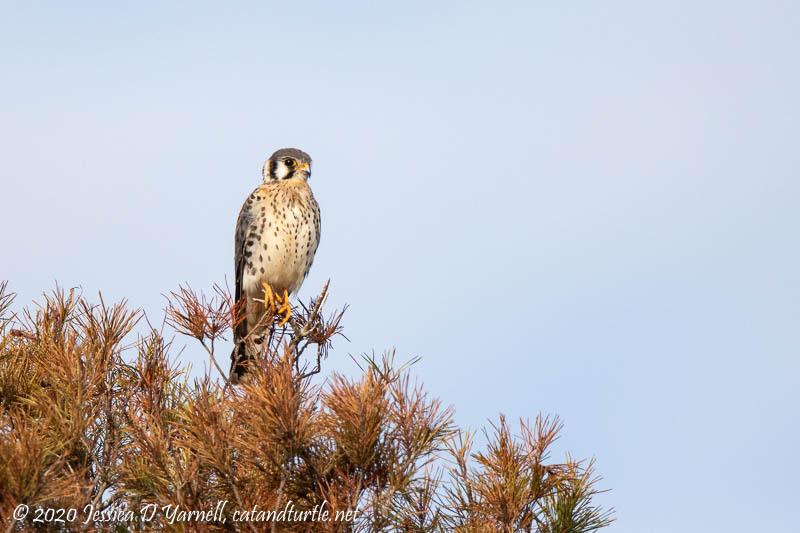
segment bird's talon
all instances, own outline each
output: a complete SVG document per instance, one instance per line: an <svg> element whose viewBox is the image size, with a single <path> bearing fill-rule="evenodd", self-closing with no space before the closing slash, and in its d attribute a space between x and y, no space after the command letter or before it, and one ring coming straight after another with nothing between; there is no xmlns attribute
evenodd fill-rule
<svg viewBox="0 0 800 533"><path fill-rule="evenodd" d="M268 283L262 281L262 286L264 287L265 293L264 303L265 307L269 309L274 313L276 312L276 308L275 299L277 297Z"/></svg>
<svg viewBox="0 0 800 533"><path fill-rule="evenodd" d="M276 298L279 302L283 302L282 306L277 310L278 315L283 313L284 317L279 324L280 327L284 326L290 320L291 316L291 306L289 300L288 291L284 289L284 294L283 298L277 295L276 294Z"/></svg>

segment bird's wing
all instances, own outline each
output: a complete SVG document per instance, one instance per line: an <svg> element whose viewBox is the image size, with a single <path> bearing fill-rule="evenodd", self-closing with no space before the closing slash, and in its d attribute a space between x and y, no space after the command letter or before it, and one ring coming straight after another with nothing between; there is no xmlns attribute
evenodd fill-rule
<svg viewBox="0 0 800 533"><path fill-rule="evenodd" d="M241 209L238 217L235 234L235 247L234 252L235 274L235 290L234 295L236 304L245 306L239 311L247 314L247 304L238 304L242 300L248 299L243 287L244 283L244 272L245 258L244 249L247 238L247 234L251 221L251 203L247 200ZM242 320L236 327L234 333L234 343L247 336L247 320Z"/></svg>
<svg viewBox="0 0 800 533"><path fill-rule="evenodd" d="M319 206L312 194L310 201L311 207L313 212L315 235L314 234L313 248L309 253L304 275L304 279L307 276L313 262L315 254L320 242L321 226L321 218Z"/></svg>
<svg viewBox="0 0 800 533"><path fill-rule="evenodd" d="M312 195L311 199L313 212L314 212L315 224L316 233L315 231L317 247L320 241L321 227L321 215L319 206L316 200ZM316 252L316 246L315 249Z"/></svg>

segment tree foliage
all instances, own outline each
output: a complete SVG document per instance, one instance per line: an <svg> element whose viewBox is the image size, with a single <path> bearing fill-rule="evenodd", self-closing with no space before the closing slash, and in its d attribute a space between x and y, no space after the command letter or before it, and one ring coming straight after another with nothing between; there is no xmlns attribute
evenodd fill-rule
<svg viewBox="0 0 800 533"><path fill-rule="evenodd" d="M276 317L266 316L268 335L242 386L230 386L218 364L215 344L240 318L227 290L216 287L212 298L183 287L170 295L163 326L136 338L132 332L143 315L121 302L92 304L74 291L54 290L37 308L13 315L9 310L13 296L0 285L0 516L7 531L19 530L369 532L583 532L609 525L612 514L592 503L598 491L592 461L549 462L548 451L562 426L557 418L537 417L533 423L522 422L516 437L504 417L484 431L485 449L475 451L475 433L455 427L452 411L411 378L408 365L396 366L393 354L366 358L357 379L334 373L318 380L332 340L341 333L342 312L324 313L325 290L307 306L300 304L288 326L278 327ZM166 328L196 339L212 363L202 377L194 378L170 356L172 341ZM36 510L76 509L74 518L36 520ZM277 516L281 510L308 511L328 510L327 521L316 515ZM14 519L21 505L31 510L23 519Z"/></svg>

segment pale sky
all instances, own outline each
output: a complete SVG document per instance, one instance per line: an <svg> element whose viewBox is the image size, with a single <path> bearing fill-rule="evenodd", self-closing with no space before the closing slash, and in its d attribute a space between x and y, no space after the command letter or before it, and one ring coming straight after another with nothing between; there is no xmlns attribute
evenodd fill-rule
<svg viewBox="0 0 800 533"><path fill-rule="evenodd" d="M414 369L430 393L455 406L458 424L479 428L502 412L513 420L542 412L561 415L566 426L557 451L596 459L608 493L599 501L618 510L612 532L721 532L786 531L798 523L800 330L799 176L800 4L793 2L550 2L483 2L129 3L75 2L2 2L0 12L2 190L0 272L25 305L56 284L81 287L91 299L101 289L107 301L124 297L159 322L163 296L182 282L210 291L214 283L233 279L233 229L242 200L259 184L262 162L278 147L300 147L315 159L311 185L322 209L322 241L300 297L309 298L331 277L330 308L350 304L342 324L350 341L339 339L324 369L354 372L350 355L397 347L399 360L423 357ZM204 356L191 342L180 358L202 369Z"/></svg>

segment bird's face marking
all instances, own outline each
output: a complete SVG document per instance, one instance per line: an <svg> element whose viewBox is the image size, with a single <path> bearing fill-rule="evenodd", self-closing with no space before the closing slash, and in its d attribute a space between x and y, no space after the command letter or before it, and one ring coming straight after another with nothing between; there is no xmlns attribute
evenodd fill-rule
<svg viewBox="0 0 800 533"><path fill-rule="evenodd" d="M311 158L304 152L297 149L290 148L276 151L269 159L264 166L263 173L264 181L276 180L283 180L297 178L307 181L311 173Z"/></svg>

